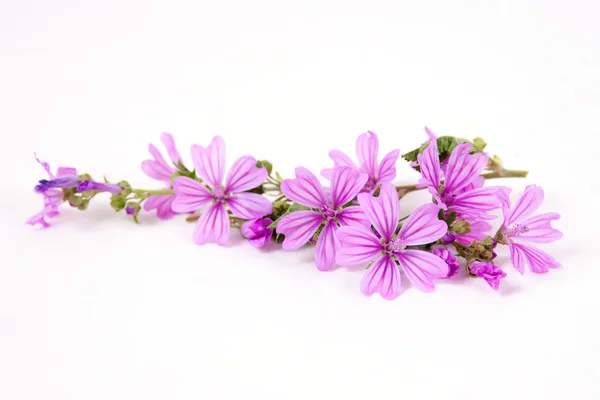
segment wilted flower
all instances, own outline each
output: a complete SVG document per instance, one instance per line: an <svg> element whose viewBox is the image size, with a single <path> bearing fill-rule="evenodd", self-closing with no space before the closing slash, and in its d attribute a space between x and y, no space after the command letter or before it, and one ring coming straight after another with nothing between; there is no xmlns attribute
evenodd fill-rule
<svg viewBox="0 0 600 400"><path fill-rule="evenodd" d="M502 269L495 265L490 262L484 262L476 261L469 264L469 269L471 273L479 277L484 279L489 285L493 289L497 291L499 288L500 283L500 279L505 278L506 274Z"/></svg>
<svg viewBox="0 0 600 400"><path fill-rule="evenodd" d="M251 219L242 224L241 228L241 232L244 237L248 239L249 243L253 246L259 248L265 245L271 238L273 233L273 229L268 229L268 226L272 224L273 220L267 217L263 218L257 218Z"/></svg>

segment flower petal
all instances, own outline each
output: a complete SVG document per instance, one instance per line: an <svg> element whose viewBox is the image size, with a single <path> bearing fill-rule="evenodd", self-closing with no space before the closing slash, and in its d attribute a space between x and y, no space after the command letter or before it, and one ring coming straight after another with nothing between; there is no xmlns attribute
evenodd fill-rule
<svg viewBox="0 0 600 400"><path fill-rule="evenodd" d="M56 177L57 179L67 177L78 176L76 169L71 167L61 167L57 169Z"/></svg>
<svg viewBox="0 0 600 400"><path fill-rule="evenodd" d="M400 150L393 150L384 156L379 165L378 170L376 175L379 183L387 182L391 182L396 176L396 163L400 154Z"/></svg>
<svg viewBox="0 0 600 400"><path fill-rule="evenodd" d="M143 209L146 211L157 210L157 216L161 219L169 219L178 214L172 210L172 205L177 196L173 195L153 195L146 200L143 205Z"/></svg>
<svg viewBox="0 0 600 400"><path fill-rule="evenodd" d="M358 137L356 145L356 150L360 167L362 171L366 172L371 177L375 177L377 173L378 161L377 163L378 149L379 145L377 136L373 131L369 131L362 134Z"/></svg>
<svg viewBox="0 0 600 400"><path fill-rule="evenodd" d="M192 145L192 160L197 174L212 187L217 187L221 185L223 179L225 166L225 145L223 139L219 136L215 136L209 146L205 148L199 145Z"/></svg>
<svg viewBox="0 0 600 400"><path fill-rule="evenodd" d="M404 223L398 235L405 245L420 245L435 242L446 234L447 230L447 224L443 221L438 219L438 208L434 203L430 203L421 206L414 211Z"/></svg>
<svg viewBox="0 0 600 400"><path fill-rule="evenodd" d="M223 246L227 244L229 236L230 227L229 218L226 209L222 203L217 203L210 206L201 216L195 227L193 235L193 239L196 244L204 244L210 241L215 241L218 245Z"/></svg>
<svg viewBox="0 0 600 400"><path fill-rule="evenodd" d="M387 300L393 300L399 296L401 279L396 263L388 256L383 256L375 261L368 269L366 274L362 278L360 286L362 294L369 296L376 292L380 293L383 298Z"/></svg>
<svg viewBox="0 0 600 400"><path fill-rule="evenodd" d="M351 225L361 225L365 226L370 227L371 224L361 208L358 206L350 206L345 208L337 214L338 221L342 226Z"/></svg>
<svg viewBox="0 0 600 400"><path fill-rule="evenodd" d="M336 255L336 251L339 247L339 240L336 234L338 227L336 223L332 220L331 220L326 223L321 232L317 241L315 252L315 263L318 269L322 271L330 270L335 261Z"/></svg>
<svg viewBox="0 0 600 400"><path fill-rule="evenodd" d="M256 166L257 161L254 157L248 156L243 156L236 160L229 171L226 179L225 188L227 193L241 192L258 187L264 182L268 175L266 168L260 168Z"/></svg>
<svg viewBox="0 0 600 400"><path fill-rule="evenodd" d="M143 172L150 177L157 180L164 181L169 181L174 172L176 172L175 168L168 165L163 157L156 147L152 144L149 144L148 150L151 154L155 160L144 160L142 163L142 168Z"/></svg>
<svg viewBox="0 0 600 400"><path fill-rule="evenodd" d="M524 267L528 266L531 271L535 273L543 273L548 272L550 268L560 268L560 263L546 253L532 246L525 244L509 242L509 249L512 263L516 270L522 274L524 273Z"/></svg>
<svg viewBox="0 0 600 400"><path fill-rule="evenodd" d="M285 235L285 238L282 244L282 248L287 251L293 251L297 250L306 244L312 237L323 221L323 217L319 212L308 210L299 210L291 213L283 217L279 222L276 229L277 233Z"/></svg>
<svg viewBox="0 0 600 400"><path fill-rule="evenodd" d="M519 222L533 214L540 206L544 198L544 192L542 188L535 185L528 185L522 195L516 203L513 208L507 225L509 226L515 223Z"/></svg>
<svg viewBox="0 0 600 400"><path fill-rule="evenodd" d="M383 237L388 241L395 232L399 221L399 201L396 189L391 183L385 183L381 185L379 197L374 197L366 193L362 193L358 195L358 200L363 211L371 223L379 233Z"/></svg>
<svg viewBox="0 0 600 400"><path fill-rule="evenodd" d="M172 210L178 213L194 212L200 209L213 199L212 195L204 185L193 179L181 176L175 179L173 189L175 194L175 198L172 204Z"/></svg>
<svg viewBox="0 0 600 400"><path fill-rule="evenodd" d="M434 193L438 191L442 173L440 165L437 140L432 140L427 148L420 154L417 157L422 177L419 181L419 184L427 187L433 189Z"/></svg>
<svg viewBox="0 0 600 400"><path fill-rule="evenodd" d="M368 175L347 167L340 167L334 169L331 181L332 195L332 203L334 210L344 205L356 197L368 180Z"/></svg>
<svg viewBox="0 0 600 400"><path fill-rule="evenodd" d="M272 203L265 197L256 193L242 192L244 193L236 193L225 201L231 210L234 216L243 219L249 219L261 217L271 213L273 209Z"/></svg>
<svg viewBox="0 0 600 400"><path fill-rule="evenodd" d="M358 169L354 161L347 155L343 152L339 150L331 150L329 153L330 158L333 160L334 164L334 168L337 167L349 167L354 169Z"/></svg>
<svg viewBox="0 0 600 400"><path fill-rule="evenodd" d="M173 136L169 133L164 132L161 136L161 140L166 149L173 164L177 165L181 161L181 157L176 147Z"/></svg>
<svg viewBox="0 0 600 400"><path fill-rule="evenodd" d="M501 206L500 200L498 198L498 192L503 190L501 187L484 187L457 194L453 201L448 204L449 209L460 214L476 216L496 210Z"/></svg>
<svg viewBox="0 0 600 400"><path fill-rule="evenodd" d="M286 179L281 184L281 191L287 198L297 203L308 207L319 208L326 204L325 195L322 186L315 175L302 166L295 169L296 179Z"/></svg>
<svg viewBox="0 0 600 400"><path fill-rule="evenodd" d="M426 292L430 292L434 290L433 279L447 277L449 270L448 265L439 257L426 251L416 250L406 250L395 253L407 277L412 284L420 290Z"/></svg>
<svg viewBox="0 0 600 400"><path fill-rule="evenodd" d="M456 146L452 152L448 160L445 176L445 191L454 192L459 190L472 183L476 179L487 164L487 155L475 157L469 154L472 145L469 143L463 143Z"/></svg>
<svg viewBox="0 0 600 400"><path fill-rule="evenodd" d="M34 157L38 163L39 164L43 167L46 172L51 180L55 178L51 171L50 166L48 162L42 161L36 156L38 155L34 153Z"/></svg>
<svg viewBox="0 0 600 400"><path fill-rule="evenodd" d="M357 226L343 226L336 231L340 242L340 247L337 252L336 257L336 262L342 266L351 266L365 264L374 259L381 253L383 247L378 238L369 227Z"/></svg>
<svg viewBox="0 0 600 400"><path fill-rule="evenodd" d="M563 235L561 231L551 227L551 221L560 219L560 214L556 213L545 213L527 219L521 222L522 227L527 227L527 230L521 233L517 236L511 237L511 240L523 240L531 242L544 243L549 243L560 239Z"/></svg>

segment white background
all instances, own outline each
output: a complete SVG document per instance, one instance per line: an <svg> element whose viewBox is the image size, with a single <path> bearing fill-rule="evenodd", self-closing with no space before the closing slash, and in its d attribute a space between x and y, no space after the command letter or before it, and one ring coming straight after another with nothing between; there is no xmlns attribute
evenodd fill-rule
<svg viewBox="0 0 600 400"><path fill-rule="evenodd" d="M2 1L0 8L0 131L2 136L0 215L0 399L373 399L377 398L504 399L600 399L600 361L598 233L598 112L600 105L600 8L597 1L301 1ZM507 181L516 197L527 184L537 183L547 191L542 211L559 211L564 218L554 224L565 233L562 241L543 247L564 266L545 275L518 274L510 265L504 248L499 261L509 274L496 294L482 280L463 278L438 283L436 292L428 295L409 287L393 302L359 294L360 269L320 273L314 266L310 247L296 253L254 250L233 231L229 248L193 245L192 226L179 218L165 223L147 214L139 227L108 207L106 196L83 212L65 207L51 229L32 229L23 222L42 205L31 189L45 174L32 158L34 151L55 168L62 165L114 180L127 179L138 188L157 187L139 168L149 142L159 143L160 132L171 131L188 161L190 143L207 144L216 133L225 137L229 164L244 153L270 159L286 178L300 164L317 171L330 165L327 150L337 147L352 153L356 136L369 128L380 134L381 154L397 147L407 152L425 140L424 124L440 134L485 138L509 167L531 170L529 179ZM415 192L401 202L403 216L428 198ZM399 161L397 183L414 183L419 176Z"/></svg>

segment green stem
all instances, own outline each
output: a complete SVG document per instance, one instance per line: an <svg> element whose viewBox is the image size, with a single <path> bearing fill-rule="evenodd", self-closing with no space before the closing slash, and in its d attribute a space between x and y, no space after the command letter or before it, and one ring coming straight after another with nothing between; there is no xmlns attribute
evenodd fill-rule
<svg viewBox="0 0 600 400"><path fill-rule="evenodd" d="M524 178L528 176L528 171L522 170L512 170L501 168L496 168L494 172L483 174L482 175L485 179L506 178L515 177L520 178Z"/></svg>
<svg viewBox="0 0 600 400"><path fill-rule="evenodd" d="M133 189L132 188L132 192L140 196L162 195L167 195L174 194L174 192L172 189L154 190Z"/></svg>

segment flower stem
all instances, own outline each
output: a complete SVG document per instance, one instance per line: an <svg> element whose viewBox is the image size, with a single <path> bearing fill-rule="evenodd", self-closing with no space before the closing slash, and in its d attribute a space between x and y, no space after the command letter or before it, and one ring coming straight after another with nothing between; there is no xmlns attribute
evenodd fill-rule
<svg viewBox="0 0 600 400"><path fill-rule="evenodd" d="M515 177L519 178L523 178L528 175L528 171L522 170L511 170L500 167L495 169L495 171L490 173L482 174L485 179L506 178Z"/></svg>
<svg viewBox="0 0 600 400"><path fill-rule="evenodd" d="M132 192L140 196L162 195L170 195L175 193L172 189L154 190L134 189L133 188Z"/></svg>

